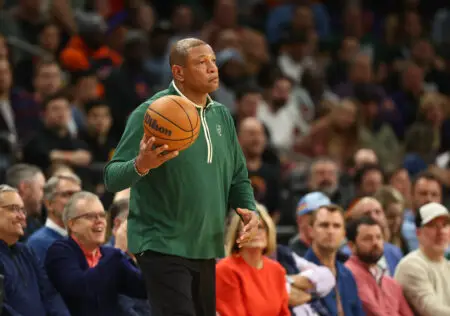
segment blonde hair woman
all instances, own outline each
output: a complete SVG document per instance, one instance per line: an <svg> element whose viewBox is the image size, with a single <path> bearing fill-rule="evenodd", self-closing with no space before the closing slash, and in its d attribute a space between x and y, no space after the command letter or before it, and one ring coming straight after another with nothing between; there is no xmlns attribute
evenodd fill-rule
<svg viewBox="0 0 450 316"><path fill-rule="evenodd" d="M402 227L404 214L405 204L402 195L398 190L391 186L382 186L376 193L374 197L381 204L384 211L390 233L390 237L388 241L393 244L397 246L401 249L404 254L407 254L409 251L407 244L402 235L401 229Z"/></svg>
<svg viewBox="0 0 450 316"><path fill-rule="evenodd" d="M286 287L286 276L284 268L277 262L268 258L276 249L276 231L275 226L266 209L261 205L256 205L261 217L258 232L248 243L239 247L236 241L242 228L242 221L239 215L234 214L229 225L226 240L226 249L227 257L219 262L216 269L216 310L222 316L247 316L251 315L266 316L290 316L288 305L288 295Z"/></svg>

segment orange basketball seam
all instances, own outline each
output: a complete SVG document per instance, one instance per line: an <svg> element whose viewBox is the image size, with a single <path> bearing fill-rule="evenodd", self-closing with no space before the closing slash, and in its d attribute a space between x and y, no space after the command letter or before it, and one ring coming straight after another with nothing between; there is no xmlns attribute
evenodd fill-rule
<svg viewBox="0 0 450 316"><path fill-rule="evenodd" d="M183 141L189 139L190 139L194 136L191 136L184 138L180 139L176 139L160 137L159 135L155 135L148 127L144 126L144 129L148 131L152 135L158 138L159 139L173 141ZM200 131L198 132L194 135L195 137L198 133L199 134Z"/></svg>
<svg viewBox="0 0 450 316"><path fill-rule="evenodd" d="M190 119L189 115L182 105L173 98L172 99L169 95L168 98L175 102L183 111L188 119L191 129L191 139L189 143L190 145L193 141L194 133L194 131L191 120ZM195 110L197 111L196 108Z"/></svg>
<svg viewBox="0 0 450 316"><path fill-rule="evenodd" d="M169 122L179 129L184 132L190 132L190 131L185 129L181 127L177 124L163 115L149 107L147 110L149 110L153 112Z"/></svg>

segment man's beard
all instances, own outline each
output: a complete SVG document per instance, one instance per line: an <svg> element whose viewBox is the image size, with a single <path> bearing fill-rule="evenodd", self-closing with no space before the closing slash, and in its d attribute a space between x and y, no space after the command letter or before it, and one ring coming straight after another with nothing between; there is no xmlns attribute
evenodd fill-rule
<svg viewBox="0 0 450 316"><path fill-rule="evenodd" d="M359 259L361 261L365 263L370 265L375 264L380 260L383 255L383 251L379 251L375 252L373 249L371 252L367 253L362 253L357 247L356 251L356 255Z"/></svg>
<svg viewBox="0 0 450 316"><path fill-rule="evenodd" d="M320 182L317 189L321 192L330 197L336 192L337 188L337 186L332 183L327 181Z"/></svg>

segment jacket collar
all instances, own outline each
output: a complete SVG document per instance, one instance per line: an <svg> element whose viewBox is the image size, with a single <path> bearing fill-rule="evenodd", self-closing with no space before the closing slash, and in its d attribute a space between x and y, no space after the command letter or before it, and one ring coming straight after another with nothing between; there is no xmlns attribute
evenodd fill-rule
<svg viewBox="0 0 450 316"><path fill-rule="evenodd" d="M170 94L173 94L178 95L186 99L197 108L203 108L203 106L201 106L195 103L186 97L179 89L176 85L173 79L169 86L168 90ZM207 103L205 107L204 106L205 109L210 107L214 102L210 95L208 93L207 98Z"/></svg>

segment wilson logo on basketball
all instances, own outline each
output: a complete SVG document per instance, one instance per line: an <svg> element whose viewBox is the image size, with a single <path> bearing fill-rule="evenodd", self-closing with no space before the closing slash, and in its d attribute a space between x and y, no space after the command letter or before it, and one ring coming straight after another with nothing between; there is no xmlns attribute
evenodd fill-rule
<svg viewBox="0 0 450 316"><path fill-rule="evenodd" d="M172 135L172 131L162 126L159 126L157 120L153 118L147 113L146 113L144 118L146 125L150 127L154 130L166 135L170 137Z"/></svg>

